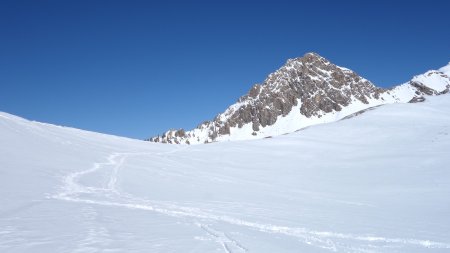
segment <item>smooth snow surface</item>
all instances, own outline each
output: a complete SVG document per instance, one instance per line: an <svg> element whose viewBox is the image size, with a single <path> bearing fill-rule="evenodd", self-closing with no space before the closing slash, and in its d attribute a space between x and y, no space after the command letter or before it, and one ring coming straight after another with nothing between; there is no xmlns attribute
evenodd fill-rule
<svg viewBox="0 0 450 253"><path fill-rule="evenodd" d="M450 252L450 95L427 98L425 103L385 105L353 118L311 127L295 133L274 138L249 141L226 142L192 146L158 144L116 137L28 121L5 113L0 113L0 252L274 252Z"/></svg>

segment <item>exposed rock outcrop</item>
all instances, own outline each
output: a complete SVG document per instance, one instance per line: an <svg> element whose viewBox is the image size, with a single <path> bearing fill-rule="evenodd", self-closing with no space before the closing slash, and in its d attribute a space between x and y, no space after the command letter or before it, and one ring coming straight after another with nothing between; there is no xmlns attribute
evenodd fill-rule
<svg viewBox="0 0 450 253"><path fill-rule="evenodd" d="M422 96L437 95L450 89L450 78L440 71L430 71L414 78L408 83L387 90L376 86L369 81L348 69L335 65L326 59L315 53L308 53L301 57L288 60L285 65L267 77L263 83L254 85L247 94L241 97L238 101L212 120L203 123L191 131L177 130L170 130L161 136L150 138L149 141L165 143L185 143L189 144L206 143L216 141L260 138L294 131L309 125L333 121L344 117L361 110L382 104L400 102L420 102ZM427 84L432 78L434 85Z"/></svg>

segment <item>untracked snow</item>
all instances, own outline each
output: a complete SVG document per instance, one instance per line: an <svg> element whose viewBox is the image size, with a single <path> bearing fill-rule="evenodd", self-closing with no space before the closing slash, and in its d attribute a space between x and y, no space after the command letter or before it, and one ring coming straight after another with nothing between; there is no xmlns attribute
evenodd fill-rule
<svg viewBox="0 0 450 253"><path fill-rule="evenodd" d="M218 143L192 146L151 143L29 121L6 113L0 113L0 252L274 252L450 252L450 95L427 98L424 103L385 105L352 118L307 128L292 134L267 139Z"/></svg>

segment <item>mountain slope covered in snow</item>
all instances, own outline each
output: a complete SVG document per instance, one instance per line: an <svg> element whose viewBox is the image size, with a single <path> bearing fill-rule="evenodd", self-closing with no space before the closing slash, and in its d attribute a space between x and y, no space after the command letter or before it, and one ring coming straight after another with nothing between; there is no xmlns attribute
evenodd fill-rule
<svg viewBox="0 0 450 253"><path fill-rule="evenodd" d="M111 136L29 121L6 113L0 113L0 252L259 252L450 252L450 221L448 217L450 205L450 155L450 95L429 97L422 103L389 104L349 119L313 127L291 134L268 139L216 143L208 145L164 145Z"/></svg>
<svg viewBox="0 0 450 253"><path fill-rule="evenodd" d="M351 70L335 65L326 59L315 53L308 53L301 57L288 60L286 64L276 71L268 76L263 83L254 85L247 94L241 98L213 120L203 123L191 131L179 130L170 130L159 136L148 139L153 142L198 144L219 141L257 139L289 133L311 125L336 121L361 110L383 104L395 103L418 102L423 101L423 96L437 95L447 93L450 89L450 79L445 69L429 71L424 74L415 77L409 82L390 89L379 88Z"/></svg>

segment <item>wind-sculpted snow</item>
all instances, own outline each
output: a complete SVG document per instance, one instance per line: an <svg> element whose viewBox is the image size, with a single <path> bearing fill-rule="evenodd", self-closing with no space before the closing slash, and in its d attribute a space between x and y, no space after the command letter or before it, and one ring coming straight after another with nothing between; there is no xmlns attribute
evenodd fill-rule
<svg viewBox="0 0 450 253"><path fill-rule="evenodd" d="M0 179L2 203L0 207L0 252L9 252L446 252L450 251L450 222L448 218L450 183L449 159L450 143L450 96L442 95L417 104L394 104L376 108L356 117L326 125L315 126L293 134L260 140L191 146L165 145L132 140L28 121L8 114L0 114L0 141L5 144L0 147Z"/></svg>

